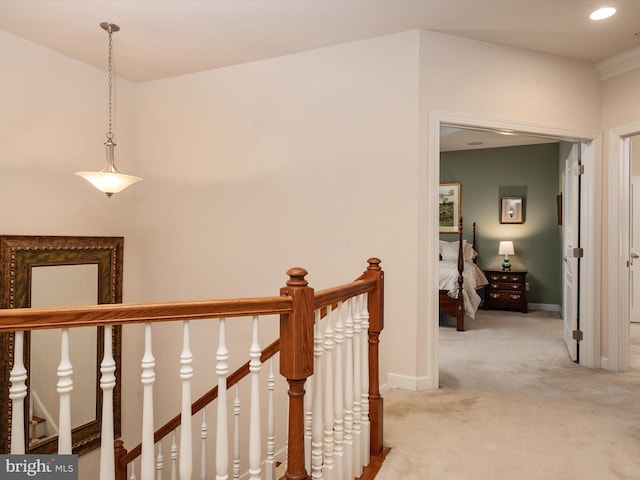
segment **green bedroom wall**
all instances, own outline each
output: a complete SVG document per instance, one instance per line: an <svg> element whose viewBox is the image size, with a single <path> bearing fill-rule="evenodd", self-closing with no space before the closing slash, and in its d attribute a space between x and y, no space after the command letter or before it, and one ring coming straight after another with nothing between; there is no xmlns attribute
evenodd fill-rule
<svg viewBox="0 0 640 480"><path fill-rule="evenodd" d="M471 242L473 221L477 223L477 236L478 266L482 269L501 269L502 257L498 255L498 245L500 240L513 240L515 253L510 259L514 270L528 270L528 303L562 305L561 278L561 246L557 216L556 198L559 192L559 145L555 143L523 146L448 152L441 152L440 183L461 183L461 205L466 240ZM521 224L499 224L499 196L525 196L525 222ZM454 241L456 236L449 234L440 234L441 240Z"/></svg>

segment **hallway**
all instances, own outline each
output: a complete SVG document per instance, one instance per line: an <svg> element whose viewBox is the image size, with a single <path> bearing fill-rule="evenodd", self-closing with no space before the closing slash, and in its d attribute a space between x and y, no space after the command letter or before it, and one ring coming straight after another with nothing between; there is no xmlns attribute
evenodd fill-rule
<svg viewBox="0 0 640 480"><path fill-rule="evenodd" d="M461 333L449 328L440 328L440 390L433 392L407 392L395 390L385 395L385 443L392 449L377 478L383 480L399 479L478 480L514 479L519 480L548 478L556 480L591 479L637 479L640 469L640 324L632 325L632 371L623 374L584 369L569 360L562 338L562 321L546 312L517 313L479 311L475 321L469 321L469 330Z"/></svg>

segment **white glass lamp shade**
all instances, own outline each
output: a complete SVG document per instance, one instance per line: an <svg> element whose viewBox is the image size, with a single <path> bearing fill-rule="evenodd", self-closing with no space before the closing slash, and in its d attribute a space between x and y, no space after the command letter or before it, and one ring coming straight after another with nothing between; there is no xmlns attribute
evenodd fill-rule
<svg viewBox="0 0 640 480"><path fill-rule="evenodd" d="M135 176L123 174L119 172L115 167L114 160L114 151L115 143L109 141L105 143L107 156L107 163L103 170L96 172L77 172L76 174L87 180L99 190L103 192L109 197L115 193L119 193L129 186L137 182L142 180L142 178Z"/></svg>
<svg viewBox="0 0 640 480"><path fill-rule="evenodd" d="M499 244L499 255L513 255L514 253L514 249L513 242L511 241L501 241Z"/></svg>
<svg viewBox="0 0 640 480"><path fill-rule="evenodd" d="M84 178L97 188L99 190L110 196L115 193L119 193L132 184L141 180L143 180L139 177L118 173L114 173L103 170L99 172L77 172L76 174Z"/></svg>

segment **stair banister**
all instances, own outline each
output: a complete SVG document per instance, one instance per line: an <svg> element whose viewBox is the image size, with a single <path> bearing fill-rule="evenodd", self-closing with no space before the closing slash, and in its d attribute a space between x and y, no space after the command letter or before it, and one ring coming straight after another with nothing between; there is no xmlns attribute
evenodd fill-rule
<svg viewBox="0 0 640 480"><path fill-rule="evenodd" d="M293 268L287 271L290 278L280 291L281 295L289 296L292 300L292 307L290 313L281 314L280 319L280 372L286 379L289 386L288 394L289 400L288 451L287 468L285 474L286 480L304 480L309 478L305 469L304 440L304 385L306 380L313 372L313 326L314 320L313 313L314 291L308 284L305 278L307 271L301 268Z"/></svg>

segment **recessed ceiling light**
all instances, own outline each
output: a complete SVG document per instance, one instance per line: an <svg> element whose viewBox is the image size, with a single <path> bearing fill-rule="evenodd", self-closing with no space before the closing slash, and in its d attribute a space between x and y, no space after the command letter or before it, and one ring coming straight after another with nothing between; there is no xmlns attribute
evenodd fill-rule
<svg viewBox="0 0 640 480"><path fill-rule="evenodd" d="M612 7L603 7L591 13L589 18L593 20L602 20L608 18L612 16L616 13L616 9Z"/></svg>

